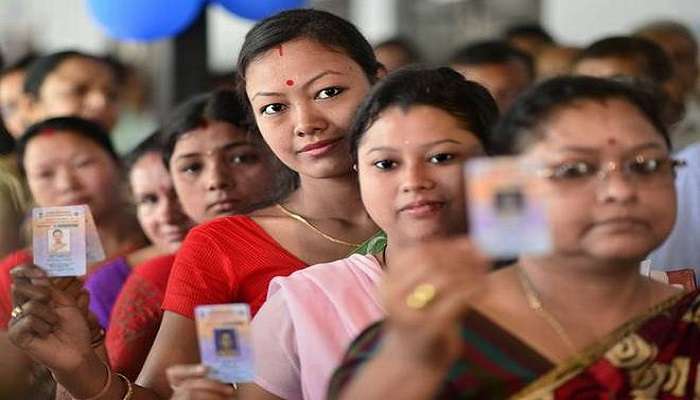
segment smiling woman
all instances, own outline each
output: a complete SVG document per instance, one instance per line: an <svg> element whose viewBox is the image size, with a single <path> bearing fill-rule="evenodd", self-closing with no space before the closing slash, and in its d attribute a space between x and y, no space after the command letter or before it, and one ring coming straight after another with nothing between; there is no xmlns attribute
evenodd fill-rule
<svg viewBox="0 0 700 400"><path fill-rule="evenodd" d="M377 233L377 227L364 210L348 150L347 131L356 108L377 77L379 65L368 42L352 24L329 13L307 9L286 11L259 22L247 35L239 57L238 71L241 79L241 90L257 126L257 131L280 160L298 173L298 187L293 192L278 198L281 205L308 222L304 224L286 214L276 205L259 209L245 216L229 216L216 219L193 229L178 253L170 279L164 303L165 314L154 346L137 381L142 386L134 387L119 379L108 380L111 373L88 348L90 343L78 343L80 359L71 359L72 351L45 352L44 341L30 341L41 346L24 349L52 369L61 383L76 397L91 397L102 390L105 399L121 399L129 386L135 388L136 398L161 398L199 396L203 389L190 383L205 381L207 389L230 397L231 386L205 379L203 369L197 366L177 365L168 376L165 369L172 365L197 363L198 353L193 311L198 304L247 302L255 313L264 301L270 279L276 276L289 274L311 263L327 262L345 256L355 248L328 239L310 228L309 223L326 235L350 243L360 243ZM197 211L202 215L226 208L238 189L220 178L221 169L232 164L218 164L220 169L212 169L217 158L237 165L242 160L222 141L216 124L202 124L201 119L194 122L198 129L190 134L204 134L213 140L188 149L176 149L180 143L187 141L187 134L176 144L174 140L167 158L179 196L181 182L216 195L190 209L185 198L181 198L185 212ZM15 337L20 343L23 335L32 333L19 326ZM331 140L308 153L308 146ZM193 154L197 155L191 163L184 162Z"/></svg>
<svg viewBox="0 0 700 400"><path fill-rule="evenodd" d="M462 167L465 160L484 153L488 147L488 134L497 117L497 105L484 87L464 79L459 73L447 68L398 71L389 75L376 85L362 105L350 130L350 143L356 162L363 202L368 212L387 236L388 246L377 254L351 256L337 261L316 265L297 272L286 278L280 277L271 280L268 299L253 322L256 373L255 386L246 388L243 399L325 399L327 383L345 348L358 332L384 315L377 289L386 269L394 267L392 259L396 253L419 242L466 233L466 222Z"/></svg>

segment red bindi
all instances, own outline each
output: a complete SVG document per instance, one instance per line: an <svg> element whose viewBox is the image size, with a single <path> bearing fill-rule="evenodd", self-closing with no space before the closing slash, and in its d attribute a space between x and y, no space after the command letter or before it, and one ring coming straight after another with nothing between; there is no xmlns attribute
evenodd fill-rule
<svg viewBox="0 0 700 400"><path fill-rule="evenodd" d="M284 46L280 45L277 47L279 56L282 57L283 55L283 47Z"/></svg>
<svg viewBox="0 0 700 400"><path fill-rule="evenodd" d="M287 86L292 86L294 85L294 81L290 79L291 80L288 80L285 82Z"/></svg>
<svg viewBox="0 0 700 400"><path fill-rule="evenodd" d="M617 143L615 139L613 138L609 138L611 139L608 139L607 143L610 145L616 145Z"/></svg>

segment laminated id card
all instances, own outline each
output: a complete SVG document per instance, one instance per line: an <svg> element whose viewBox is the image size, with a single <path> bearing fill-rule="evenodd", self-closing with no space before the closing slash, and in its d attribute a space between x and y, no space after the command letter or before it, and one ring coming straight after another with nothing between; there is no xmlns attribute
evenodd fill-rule
<svg viewBox="0 0 700 400"><path fill-rule="evenodd" d="M33 258L34 264L44 269L50 277L82 276L86 274L88 264L104 260L105 254L92 216L88 206L84 205L36 208L32 211L32 236Z"/></svg>
<svg viewBox="0 0 700 400"><path fill-rule="evenodd" d="M552 247L551 236L546 211L546 203L532 185L535 175L520 159L513 157L493 157L470 160L465 165L465 170L470 236L484 253L495 259L511 259L523 254L541 254L549 252Z"/></svg>
<svg viewBox="0 0 700 400"><path fill-rule="evenodd" d="M250 308L247 304L240 303L238 304L204 305L195 308L195 314L201 361L210 370L209 377L225 383L236 383L251 382L254 377L251 330L250 323L251 319Z"/></svg>

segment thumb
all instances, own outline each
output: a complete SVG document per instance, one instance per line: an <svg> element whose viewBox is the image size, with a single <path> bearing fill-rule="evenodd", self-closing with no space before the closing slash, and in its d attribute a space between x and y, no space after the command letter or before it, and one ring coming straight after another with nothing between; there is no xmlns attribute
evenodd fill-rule
<svg viewBox="0 0 700 400"><path fill-rule="evenodd" d="M71 296L65 292L54 288L52 288L51 291L52 299L53 303L57 306L74 307L78 307L78 304L75 298Z"/></svg>

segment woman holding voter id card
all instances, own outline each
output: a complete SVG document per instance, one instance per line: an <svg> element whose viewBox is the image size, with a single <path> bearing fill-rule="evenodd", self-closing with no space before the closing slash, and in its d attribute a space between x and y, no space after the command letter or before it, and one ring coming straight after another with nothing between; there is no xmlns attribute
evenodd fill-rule
<svg viewBox="0 0 700 400"><path fill-rule="evenodd" d="M486 89L448 68L410 69L394 72L378 82L361 106L350 129L350 140L364 204L368 212L387 236L387 245L368 255L355 254L341 260L312 266L286 277L272 279L267 300L253 321L253 343L255 359L255 386L243 388L242 399L325 399L328 381L351 340L366 327L384 316L383 306L377 289L386 269L394 268L393 254L405 247L430 240L464 234L467 228L463 178L463 161L487 153L490 130L498 117L497 105ZM452 277L459 280L463 274Z"/></svg>
<svg viewBox="0 0 700 400"><path fill-rule="evenodd" d="M352 24L327 12L306 9L286 11L261 21L248 33L239 56L238 73L242 79L241 88L261 136L273 151L293 172L288 183L271 204L248 215L219 218L192 230L178 252L163 305L165 312L158 335L136 385L112 373L89 349L89 340L79 339L72 351L47 351L60 336L59 331L40 340L27 331L16 331L16 343L55 372L57 380L76 398L122 399L125 395L140 399L177 398L190 398L200 391L212 391L221 396L232 396L234 391L231 385L204 379L208 373L202 366L190 365L199 361L193 308L202 304L246 302L254 313L265 300L269 282L274 276L287 275L308 265L339 259L354 251L379 230L362 206L346 133L354 112L377 78L380 67L368 42ZM231 209L238 199L216 199L207 207L213 211ZM59 313L77 311L60 307L52 311ZM78 330L85 329L75 317ZM181 173L190 169L183 166Z"/></svg>
<svg viewBox="0 0 700 400"><path fill-rule="evenodd" d="M75 117L57 117L39 123L29 128L18 143L18 155L22 172L25 176L37 207L53 207L87 205L94 219L93 233L101 238L105 256L109 259L145 245L145 240L133 217L126 206L126 198L115 194L122 185L120 162L104 130L95 123ZM7 341L6 331L11 318L21 316L24 309L13 306L11 298L11 270L21 264L31 262L33 255L28 249L13 253L0 263L0 348L8 352L18 350ZM55 229L45 232L39 239L46 239L48 255L72 259L74 250L85 246L89 229L72 236L69 229ZM102 264L85 265L86 254L83 250L84 275L89 275ZM50 252L49 243L54 243L56 252ZM17 275L23 272L19 269L15 269ZM82 240L83 246L77 244Z"/></svg>
<svg viewBox="0 0 700 400"><path fill-rule="evenodd" d="M700 304L699 292L685 293L673 287L652 281L639 273L639 263L668 236L675 217L674 170L683 163L671 158L669 138L657 102L646 92L615 81L584 77L560 77L544 83L519 98L495 131L496 146L503 153L517 156L530 177L529 188L546 206L551 236L551 248L532 254L523 251L516 265L486 274L478 258L486 249L476 245L479 227L469 226L473 237L418 245L395 254L383 290L387 319L368 328L352 344L330 384L329 399L520 398L524 399L613 398L691 398L700 389L697 372L700 354L697 310Z"/></svg>

